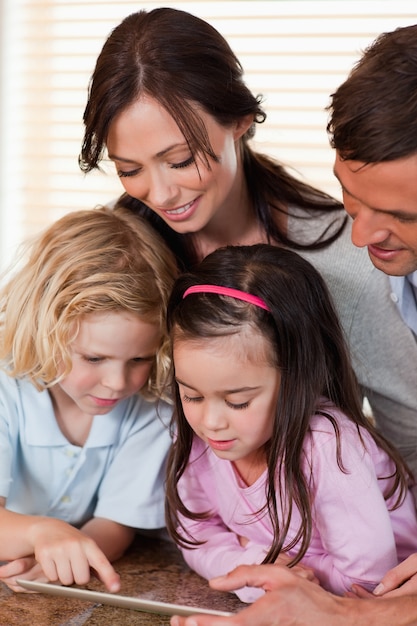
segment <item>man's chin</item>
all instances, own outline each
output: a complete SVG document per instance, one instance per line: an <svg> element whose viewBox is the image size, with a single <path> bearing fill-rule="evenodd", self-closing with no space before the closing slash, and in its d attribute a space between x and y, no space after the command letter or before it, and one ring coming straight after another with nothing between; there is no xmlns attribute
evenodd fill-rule
<svg viewBox="0 0 417 626"><path fill-rule="evenodd" d="M368 251L369 257L374 266L379 270L386 274L390 276L405 276L412 273L417 270L417 261L408 263L402 262L401 263L399 259L395 260L383 260L373 255Z"/></svg>

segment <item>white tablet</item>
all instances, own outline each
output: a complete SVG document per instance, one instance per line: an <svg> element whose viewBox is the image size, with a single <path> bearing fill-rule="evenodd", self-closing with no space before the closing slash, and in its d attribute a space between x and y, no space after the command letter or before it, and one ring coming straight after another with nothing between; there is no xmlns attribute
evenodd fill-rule
<svg viewBox="0 0 417 626"><path fill-rule="evenodd" d="M175 615L186 616L200 613L218 616L231 616L233 613L214 610L206 608L181 605L150 600L128 596L82 589L20 579L15 581L22 587L28 590L43 593L105 604L128 609L165 615Z"/></svg>

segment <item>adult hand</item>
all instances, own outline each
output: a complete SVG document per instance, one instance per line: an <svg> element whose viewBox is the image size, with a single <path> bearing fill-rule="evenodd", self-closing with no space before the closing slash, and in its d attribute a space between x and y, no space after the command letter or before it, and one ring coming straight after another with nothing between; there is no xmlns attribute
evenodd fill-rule
<svg viewBox="0 0 417 626"><path fill-rule="evenodd" d="M237 535L237 537L241 546L244 547L246 547L249 542L249 539L244 536Z"/></svg>
<svg viewBox="0 0 417 626"><path fill-rule="evenodd" d="M392 597L408 595L413 594L413 595L417 594L417 554L413 554L397 566L386 573L379 584L372 593L377 596Z"/></svg>
<svg viewBox="0 0 417 626"><path fill-rule="evenodd" d="M362 601L336 597L304 577L300 576L288 568L271 565L246 565L238 567L226 576L210 580L210 586L216 590L229 591L245 586L262 587L267 593L249 607L230 617L219 617L204 615L197 615L189 617L171 617L171 626L255 626L323 626L357 626L357 614L346 620L346 604L362 606ZM338 621L338 616L343 617L343 621Z"/></svg>

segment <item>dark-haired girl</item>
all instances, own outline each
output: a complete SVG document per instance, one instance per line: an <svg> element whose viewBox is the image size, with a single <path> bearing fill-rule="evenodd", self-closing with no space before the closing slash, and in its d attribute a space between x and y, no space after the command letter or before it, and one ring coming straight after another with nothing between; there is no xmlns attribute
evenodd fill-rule
<svg viewBox="0 0 417 626"><path fill-rule="evenodd" d="M355 582L371 591L388 570L417 550L417 519L409 486L409 473L399 454L381 437L362 412L361 397L337 316L323 279L311 264L292 251L265 244L219 249L208 256L191 272L177 279L168 307L168 324L173 348L176 440L170 456L167 484L167 526L189 565L207 579L225 574L241 563L274 563L285 554L291 566L300 563L309 567L325 588L342 596ZM262 591L245 588L237 592L242 601L253 601Z"/></svg>

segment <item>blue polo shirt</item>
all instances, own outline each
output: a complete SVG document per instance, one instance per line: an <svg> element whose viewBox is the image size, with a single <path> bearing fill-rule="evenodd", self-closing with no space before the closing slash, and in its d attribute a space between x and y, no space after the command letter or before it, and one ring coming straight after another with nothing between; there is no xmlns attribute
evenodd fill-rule
<svg viewBox="0 0 417 626"><path fill-rule="evenodd" d="M152 529L164 527L164 483L166 458L171 442L168 425L172 410L165 402L151 403L136 395L122 402L107 414L95 416L86 444L82 447L70 444L59 428L55 418L50 396L47 391L39 392L28 380L15 380L0 371L0 496L7 498L6 508L23 514L42 515L59 518L79 527L93 517L101 517L136 528Z"/></svg>

